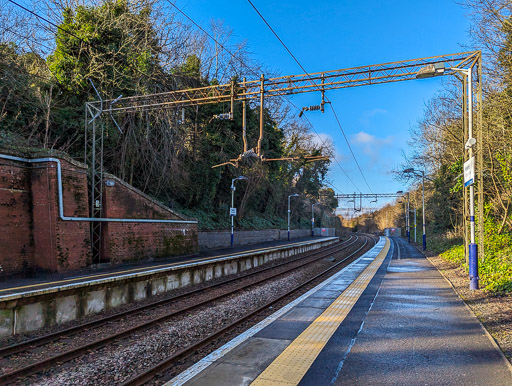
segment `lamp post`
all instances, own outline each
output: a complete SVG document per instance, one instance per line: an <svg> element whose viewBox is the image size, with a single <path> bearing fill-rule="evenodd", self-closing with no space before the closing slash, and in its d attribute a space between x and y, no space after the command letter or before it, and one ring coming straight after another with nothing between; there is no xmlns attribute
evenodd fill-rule
<svg viewBox="0 0 512 386"><path fill-rule="evenodd" d="M470 228L471 240L469 246L469 265L470 287L471 290L475 290L479 288L478 266L478 246L475 239L475 224L474 201L474 186L472 181L469 186L470 190ZM468 135L469 139L464 147L469 150L469 159L472 159L473 155L473 150L472 148L476 142L472 135L473 127L472 106L473 102L472 87L472 67L468 69L452 67L448 69L460 73L467 77L468 121ZM435 65L428 65L421 68L415 78L423 78L432 77L444 74L446 69L442 63L439 63Z"/></svg>
<svg viewBox="0 0 512 386"><path fill-rule="evenodd" d="M290 204L290 198L293 197L297 197L300 195L298 194L293 194L288 196L288 233L288 241L290 241L290 217L291 213Z"/></svg>
<svg viewBox="0 0 512 386"><path fill-rule="evenodd" d="M475 239L474 187L474 184L472 182L469 187L470 205L469 204L470 214L470 233L469 256L469 265L470 287L471 290L475 290L479 288L478 261L478 246ZM468 107L468 141L465 146L468 150L470 160L473 156L473 147L476 142L472 135L473 128L472 119L472 104L473 100L472 91L472 69L451 68L451 70L461 73L467 77Z"/></svg>
<svg viewBox="0 0 512 386"><path fill-rule="evenodd" d="M422 181L422 200L423 210L422 208L423 216L423 250L426 250L426 231L425 210L425 190L424 188L425 174L423 170L417 170L413 168L410 168L403 171L406 174L411 173L418 177L419 177L419 173L421 173Z"/></svg>
<svg viewBox="0 0 512 386"><path fill-rule="evenodd" d="M410 243L410 196L408 191L407 194L407 203L406 207L407 207L406 211L407 231L407 235L408 243Z"/></svg>
<svg viewBox="0 0 512 386"><path fill-rule="evenodd" d="M316 205L320 205L320 203L316 203L312 204L312 214L311 225L312 223L311 234L313 238L314 236L314 208Z"/></svg>
<svg viewBox="0 0 512 386"><path fill-rule="evenodd" d="M231 190L232 196L230 212L231 222L231 248L233 247L234 243L234 216L236 216L236 209L234 206L234 193L236 189L234 183L238 180L247 180L247 177L243 176L239 176L239 177L232 179Z"/></svg>

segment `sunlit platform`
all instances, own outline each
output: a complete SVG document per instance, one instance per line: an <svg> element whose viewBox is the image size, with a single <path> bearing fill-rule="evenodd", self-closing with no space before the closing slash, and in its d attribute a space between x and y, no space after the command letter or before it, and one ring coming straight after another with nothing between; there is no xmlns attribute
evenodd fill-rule
<svg viewBox="0 0 512 386"><path fill-rule="evenodd" d="M371 385L464 385L512 385L511 366L478 321L441 275L419 251L399 238L382 238L375 247L342 271L228 343L170 381L167 385L299 384L304 385L352 384Z"/></svg>

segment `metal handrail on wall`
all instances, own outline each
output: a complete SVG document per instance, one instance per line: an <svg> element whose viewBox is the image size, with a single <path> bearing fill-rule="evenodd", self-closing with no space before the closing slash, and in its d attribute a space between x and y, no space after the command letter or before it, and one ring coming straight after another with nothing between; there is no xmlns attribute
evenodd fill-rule
<svg viewBox="0 0 512 386"><path fill-rule="evenodd" d="M62 176L61 161L57 158L52 158L52 157L32 159L0 154L0 158L15 161L19 161L29 163L35 163L52 162L56 163L57 167L58 196L59 214L60 219L64 221L102 222L121 222L144 223L166 223L189 224L197 224L197 221L189 220L173 220L151 219L139 219L117 218L104 218L82 217L70 217L64 215L63 194Z"/></svg>

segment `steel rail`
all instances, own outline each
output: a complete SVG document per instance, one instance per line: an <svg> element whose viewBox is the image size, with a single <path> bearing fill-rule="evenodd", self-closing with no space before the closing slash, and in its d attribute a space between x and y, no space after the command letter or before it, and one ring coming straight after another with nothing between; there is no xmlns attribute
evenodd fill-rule
<svg viewBox="0 0 512 386"><path fill-rule="evenodd" d="M81 324L46 335L28 340L5 347L0 348L0 358L4 358L57 340L63 337L67 338L71 335L74 335L84 330L103 325L120 319L127 316L135 316L140 313L154 309L172 302L178 301L189 296L194 295L208 289L212 289L262 273L285 265L294 263L300 260L314 256L316 254L308 254L307 252L297 255L295 259L274 265L252 272L246 274L241 277L237 277L219 282L204 288L200 288L178 295L165 299L160 300L121 312L96 320ZM324 253L341 246L347 247L353 244L344 245L348 242L355 236L351 236L346 240L321 249L315 252L318 253Z"/></svg>
<svg viewBox="0 0 512 386"><path fill-rule="evenodd" d="M230 324L211 334L202 340L192 345L181 350L170 357L160 362L151 368L140 374L129 379L121 384L123 386L137 386L142 385L153 379L158 374L171 368L176 360L183 359L191 355L203 347L224 334L270 306L280 301L329 273L364 248L370 238L376 244L375 240L365 235L366 239L364 244L353 253L331 267L316 275L312 278L301 284L277 298L269 302L248 314L238 319Z"/></svg>
<svg viewBox="0 0 512 386"><path fill-rule="evenodd" d="M4 374L0 375L0 384L11 382L19 377L32 375L45 369L52 365L64 363L81 356L85 353L101 348L113 342L126 337L139 330L145 330L157 324L210 303L232 295L238 292L242 289L246 289L276 278L326 257L328 255L334 253L338 253L352 245L359 239L356 235L356 240L351 244L343 246L334 252L322 250L323 254L315 253L312 255L321 254L313 260L308 261L286 270L278 273L276 275L258 280L249 284L217 296L183 308L142 323L130 328L72 349L51 357ZM338 248L341 245L337 244ZM240 278L235 279L240 281Z"/></svg>

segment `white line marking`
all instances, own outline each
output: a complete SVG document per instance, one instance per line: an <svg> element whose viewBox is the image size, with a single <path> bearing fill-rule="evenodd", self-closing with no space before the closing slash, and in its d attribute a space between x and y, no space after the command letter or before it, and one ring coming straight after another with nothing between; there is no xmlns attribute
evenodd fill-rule
<svg viewBox="0 0 512 386"><path fill-rule="evenodd" d="M380 237L379 242L370 250L342 270L325 281L321 283L300 297L283 307L279 310L221 347L208 355L186 370L168 382L163 386L175 386L182 385L200 373L216 361L257 333L304 300L322 288L338 278L348 270L353 268L354 265L364 258L371 256L376 257L385 244L385 238Z"/></svg>

